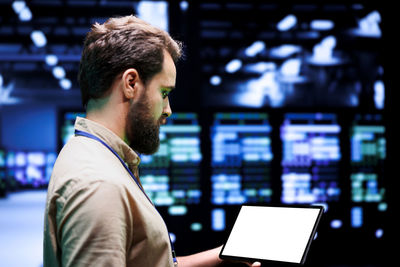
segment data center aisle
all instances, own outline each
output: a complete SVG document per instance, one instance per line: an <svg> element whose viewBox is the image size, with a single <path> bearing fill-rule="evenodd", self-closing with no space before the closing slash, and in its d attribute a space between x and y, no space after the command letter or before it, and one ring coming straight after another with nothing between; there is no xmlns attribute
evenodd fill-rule
<svg viewBox="0 0 400 267"><path fill-rule="evenodd" d="M0 200L0 267L37 267L42 266L43 236L43 224L46 194L46 190L40 191L30 191L11 193L5 198Z"/></svg>
<svg viewBox="0 0 400 267"><path fill-rule="evenodd" d="M8 194L7 198L0 199L0 267L42 267L43 237L43 224L46 194L46 190L41 191L30 191L11 193ZM344 265L327 265L324 267L382 267L387 265Z"/></svg>

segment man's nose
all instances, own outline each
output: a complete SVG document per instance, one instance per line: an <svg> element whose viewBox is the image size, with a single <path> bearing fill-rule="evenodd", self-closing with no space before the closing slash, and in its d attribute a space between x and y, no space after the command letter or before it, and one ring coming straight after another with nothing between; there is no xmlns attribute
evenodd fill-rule
<svg viewBox="0 0 400 267"><path fill-rule="evenodd" d="M167 97L165 101L165 104L163 110L163 115L166 117L170 117L172 113L171 106L170 108L170 103L168 97Z"/></svg>

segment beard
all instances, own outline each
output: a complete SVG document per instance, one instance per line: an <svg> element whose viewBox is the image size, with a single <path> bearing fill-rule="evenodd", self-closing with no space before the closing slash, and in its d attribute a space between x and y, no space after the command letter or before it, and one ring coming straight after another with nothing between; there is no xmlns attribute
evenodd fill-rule
<svg viewBox="0 0 400 267"><path fill-rule="evenodd" d="M161 124L162 116L156 121L153 119L148 99L144 91L136 103L131 103L126 122L127 127L126 132L130 147L135 151L141 154L149 155L153 154L157 152L160 144L159 133Z"/></svg>

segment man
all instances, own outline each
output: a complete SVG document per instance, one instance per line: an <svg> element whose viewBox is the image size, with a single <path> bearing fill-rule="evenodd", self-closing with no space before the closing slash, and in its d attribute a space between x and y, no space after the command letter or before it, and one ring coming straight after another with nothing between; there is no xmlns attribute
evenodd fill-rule
<svg viewBox="0 0 400 267"><path fill-rule="evenodd" d="M145 193L139 179L138 172L139 156L135 153L154 154L159 146L159 128L171 114L168 96L175 86L176 72L175 63L181 55L181 45L172 39L169 34L133 16L110 19L102 25L95 23L86 37L82 54L79 75L83 104L86 108L86 118L77 118L75 125L76 133L61 151L55 164L49 185L46 206L44 237L44 266L144 266L148 267L169 266L179 263L179 266L218 266L223 262L218 258L219 248L184 257L175 258L166 225Z"/></svg>

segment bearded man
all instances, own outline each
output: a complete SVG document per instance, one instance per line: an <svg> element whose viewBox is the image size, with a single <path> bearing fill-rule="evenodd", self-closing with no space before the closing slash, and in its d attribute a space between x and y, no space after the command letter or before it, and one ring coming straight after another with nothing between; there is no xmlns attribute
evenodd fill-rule
<svg viewBox="0 0 400 267"><path fill-rule="evenodd" d="M175 64L181 56L181 44L171 38L169 34L133 16L110 18L103 24L94 24L85 39L80 65L79 78L83 104L86 109L86 118L78 117L75 123L75 134L62 149L54 166L48 189L46 204L44 236L44 266L54 267L61 266L126 266L161 267L178 265L183 266L218 266L224 263L218 257L220 247L185 257L176 257L165 223L144 191L138 175L139 154L154 154L160 145L159 130L171 113L168 95L174 89L176 78Z"/></svg>

